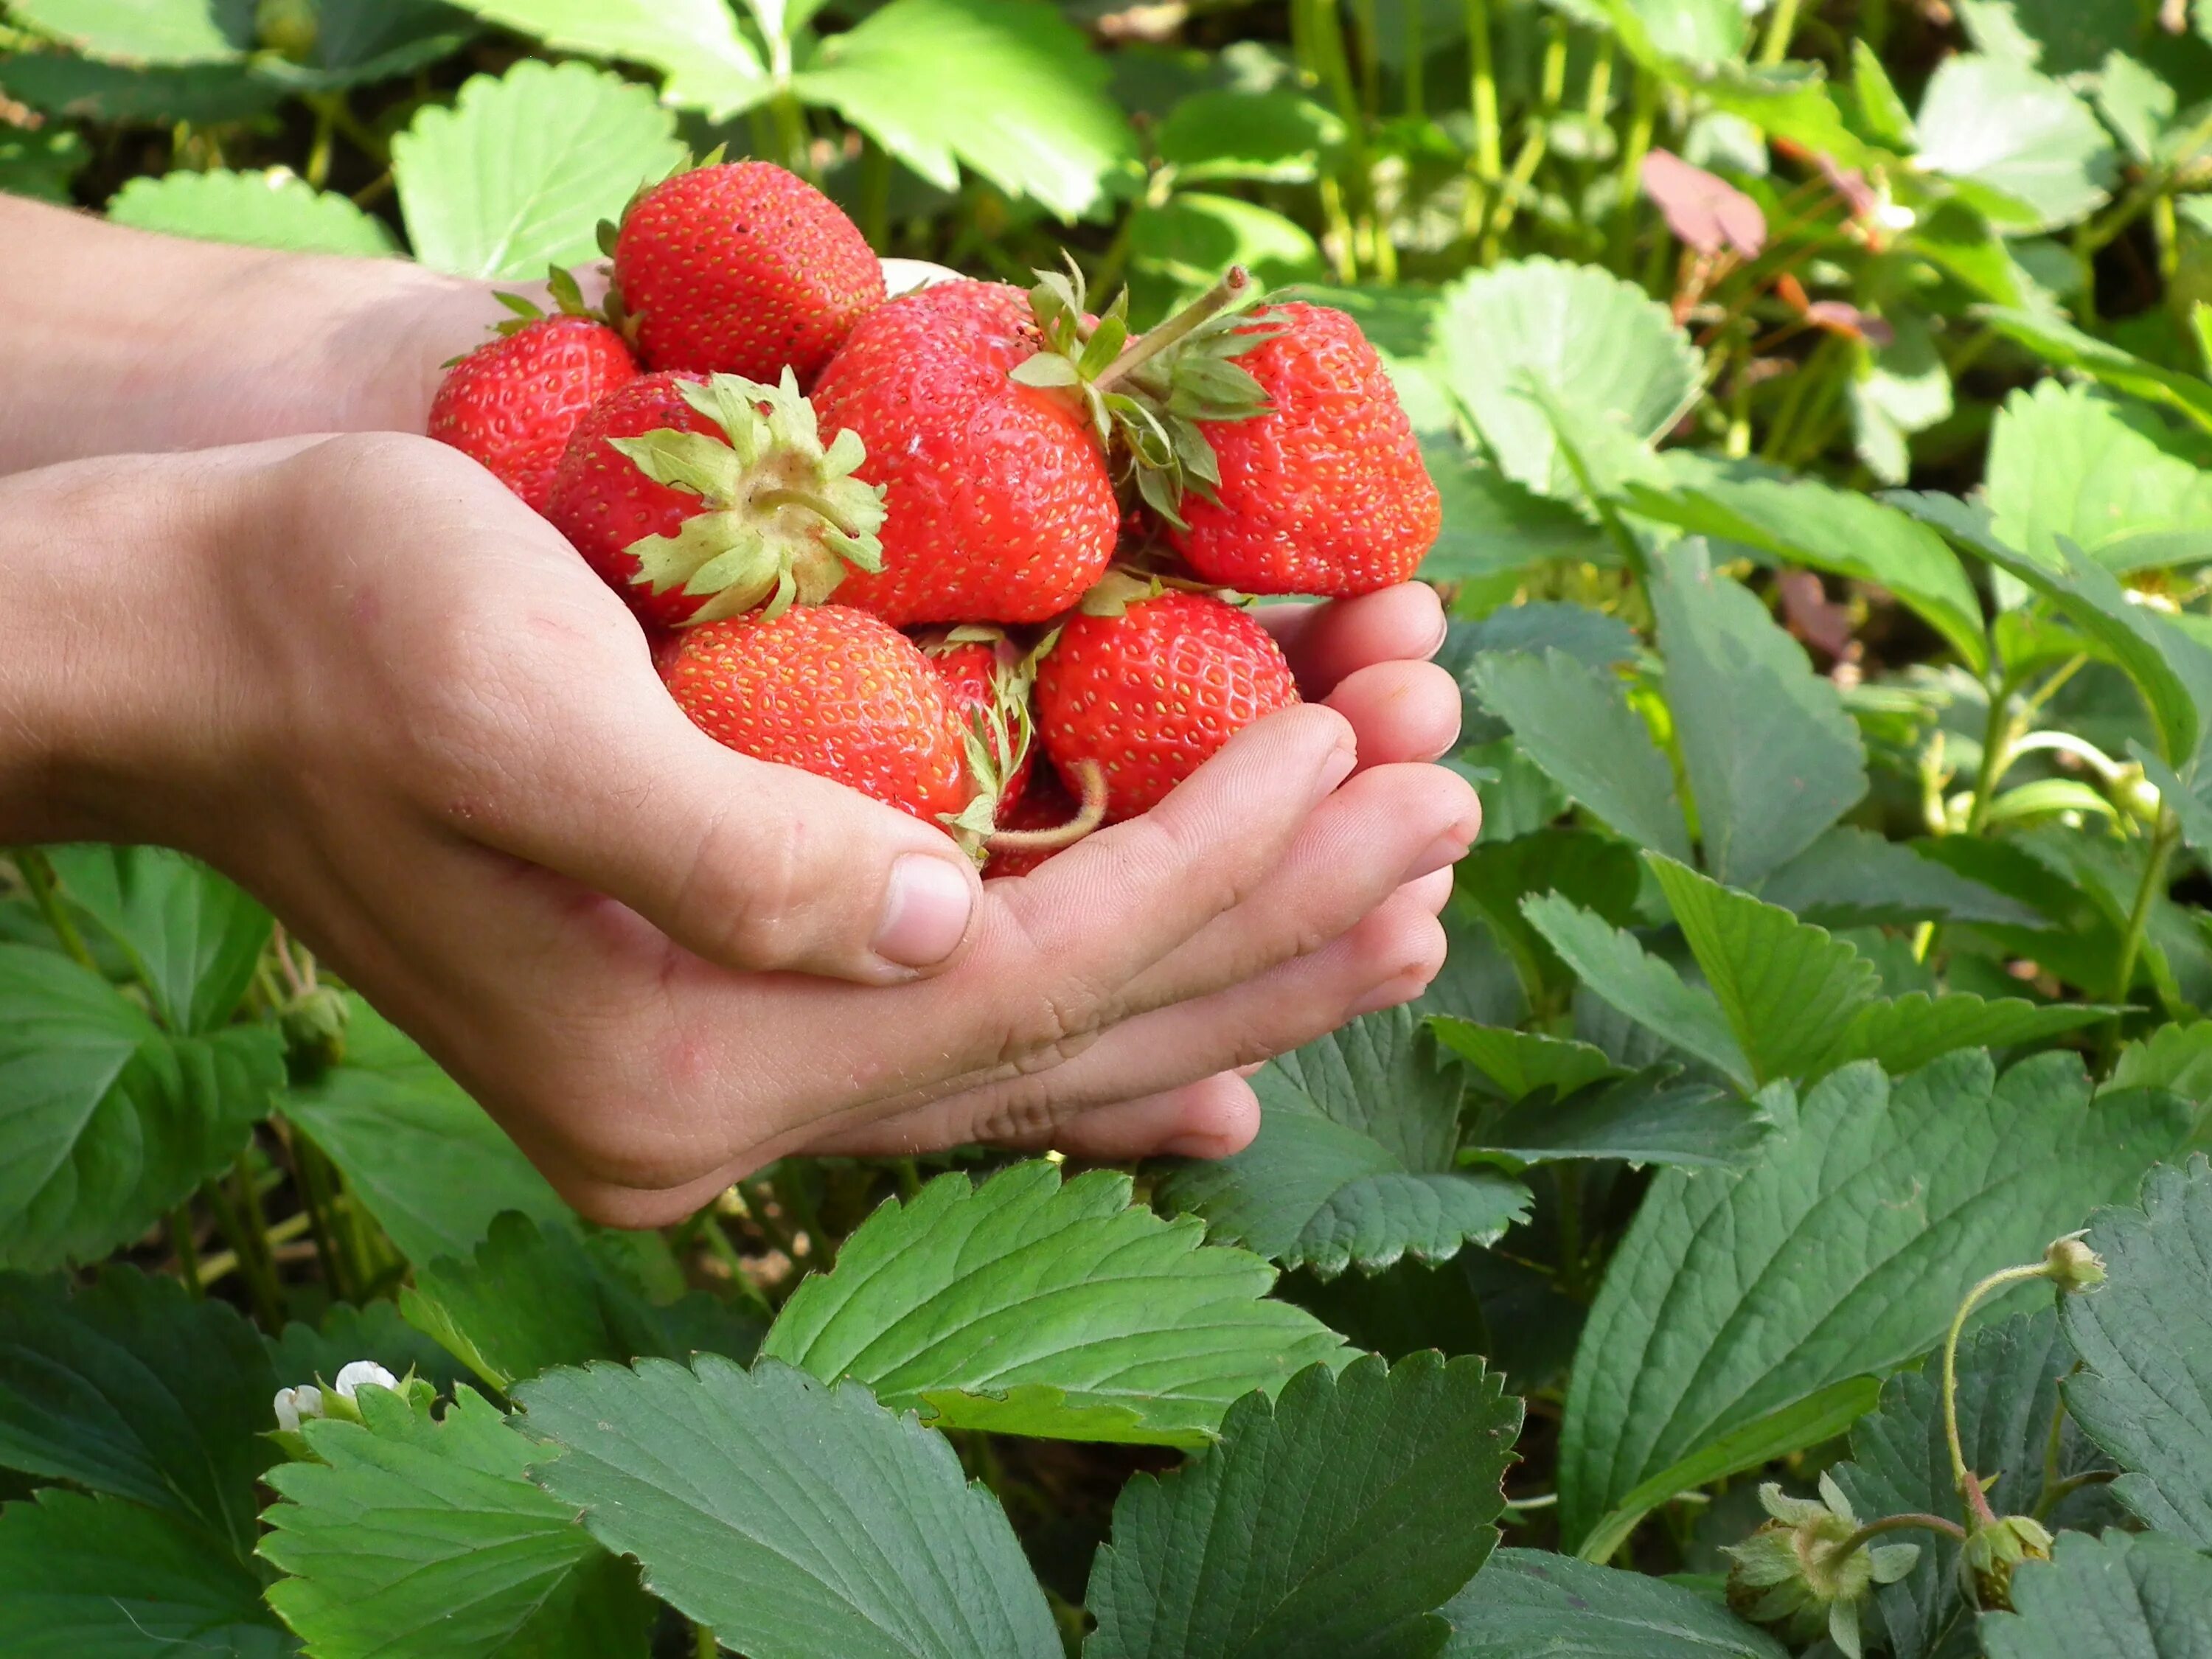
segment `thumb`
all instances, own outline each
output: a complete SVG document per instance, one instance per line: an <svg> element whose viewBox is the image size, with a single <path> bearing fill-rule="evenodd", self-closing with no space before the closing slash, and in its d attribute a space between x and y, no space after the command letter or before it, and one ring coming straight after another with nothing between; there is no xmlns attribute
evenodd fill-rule
<svg viewBox="0 0 2212 1659"><path fill-rule="evenodd" d="M977 872L947 834L829 779L733 753L702 732L664 696L614 701L619 710L577 715L544 732L526 762L506 756L501 773L515 793L502 809L473 814L465 829L478 839L568 877L636 910L682 945L710 961L738 970L790 970L869 982L897 982L943 967L957 954L981 890Z"/></svg>

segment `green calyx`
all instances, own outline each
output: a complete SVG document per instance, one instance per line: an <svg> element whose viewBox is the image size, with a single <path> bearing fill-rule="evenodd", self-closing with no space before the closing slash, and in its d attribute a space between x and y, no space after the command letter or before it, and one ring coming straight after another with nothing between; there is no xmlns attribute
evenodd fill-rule
<svg viewBox="0 0 2212 1659"><path fill-rule="evenodd" d="M1018 654L1000 630L972 624L954 629L943 637L941 648L981 642L992 646L994 653L991 700L971 714L963 736L965 769L976 791L960 813L939 815L941 822L979 866L987 860L989 842L997 831L996 818L1006 788L1026 760L1036 737L1030 700L1038 653Z"/></svg>
<svg viewBox="0 0 2212 1659"><path fill-rule="evenodd" d="M654 482L698 495L708 508L686 520L675 535L641 538L627 549L640 562L634 580L657 594L677 591L705 600L689 623L714 621L763 607L772 618L793 605L825 602L852 567L872 573L881 568L884 491L853 476L866 453L858 434L843 429L825 447L815 416L788 368L776 387L724 374L680 386L681 395L724 435L665 429L608 441Z"/></svg>
<svg viewBox="0 0 2212 1659"><path fill-rule="evenodd" d="M1911 1570L1919 1554L1917 1545L1870 1546L1848 1501L1830 1475L1821 1474L1819 1499L1790 1498L1777 1483L1761 1486L1760 1500L1771 1518L1743 1544L1723 1550L1732 1559L1727 1593L1730 1607L1751 1621L1772 1626L1793 1641L1809 1642L1825 1634L1848 1659L1861 1659L1860 1608L1877 1585L1896 1582Z"/></svg>
<svg viewBox="0 0 2212 1659"><path fill-rule="evenodd" d="M2010 1587L2014 1568L2025 1560L2050 1560L2054 1540L2047 1528L2027 1515L2001 1516L1971 1529L1961 1552L1960 1567L1978 1607L1987 1610L2012 1610Z"/></svg>
<svg viewBox="0 0 2212 1659"><path fill-rule="evenodd" d="M1233 361L1261 343L1273 331L1253 325L1248 312L1261 297L1258 286L1240 265L1184 309L1142 335L1130 336L1126 289L1093 325L1086 322L1084 281L1072 265L1066 274L1040 271L1030 299L1044 349L1012 372L1017 382L1077 398L1121 482L1173 526L1184 526L1179 506L1187 490L1212 500L1220 481L1217 459L1204 424L1254 418L1271 407L1256 378Z"/></svg>

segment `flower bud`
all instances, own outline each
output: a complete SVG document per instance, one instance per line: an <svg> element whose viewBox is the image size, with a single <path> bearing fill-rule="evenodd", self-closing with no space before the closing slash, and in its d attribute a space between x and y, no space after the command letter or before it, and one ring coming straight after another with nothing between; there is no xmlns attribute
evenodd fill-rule
<svg viewBox="0 0 2212 1659"><path fill-rule="evenodd" d="M350 1009L341 994L327 987L321 987L301 994L281 1011L278 1023L289 1046L296 1054L324 1066L337 1065L343 1058Z"/></svg>
<svg viewBox="0 0 2212 1659"><path fill-rule="evenodd" d="M2085 1291L2103 1283L2107 1276L2104 1260L2084 1243L2087 1229L2057 1239L2046 1247L2045 1275L2069 1294Z"/></svg>
<svg viewBox="0 0 2212 1659"><path fill-rule="evenodd" d="M324 1403L320 1390L313 1384L280 1389L274 1397L273 1407L279 1430L288 1432L298 1432L302 1419L324 1416Z"/></svg>
<svg viewBox="0 0 2212 1659"><path fill-rule="evenodd" d="M359 1387L371 1384L396 1391L399 1386L398 1379L385 1367L372 1360L362 1359L351 1362L341 1368L333 1383L336 1393L348 1400L356 1399Z"/></svg>
<svg viewBox="0 0 2212 1659"><path fill-rule="evenodd" d="M1825 1633L1849 1659L1861 1659L1860 1608L1875 1585L1894 1582L1911 1571L1920 1553L1915 1544L1842 1548L1860 1531L1857 1519L1840 1488L1825 1473L1820 1479L1821 1500L1790 1498L1776 1483L1762 1486L1759 1498L1771 1518L1741 1545L1723 1551L1735 1561L1728 1579L1728 1599L1732 1608L1752 1621L1773 1626L1792 1643L1810 1642Z"/></svg>
<svg viewBox="0 0 2212 1659"><path fill-rule="evenodd" d="M1971 1532L1961 1551L1960 1567L1978 1606L1984 1610L2012 1611L2010 1588L2014 1570L2022 1560L2050 1560L2053 1539L2050 1532L2030 1516L2015 1515L2001 1517Z"/></svg>

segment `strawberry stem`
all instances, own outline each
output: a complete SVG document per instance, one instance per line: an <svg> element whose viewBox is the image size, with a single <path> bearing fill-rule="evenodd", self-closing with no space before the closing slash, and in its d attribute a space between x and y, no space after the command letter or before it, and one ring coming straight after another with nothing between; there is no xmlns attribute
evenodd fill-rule
<svg viewBox="0 0 2212 1659"><path fill-rule="evenodd" d="M803 490L781 488L760 491L751 497L753 506L770 510L788 507L797 507L813 513L848 536L863 533L838 513L833 505L819 495Z"/></svg>
<svg viewBox="0 0 2212 1659"><path fill-rule="evenodd" d="M1075 762L1073 768L1082 791L1081 806L1076 816L1062 824L1050 829L1030 830L997 830L990 835L986 844L991 852L1018 850L1054 850L1071 845L1097 829L1103 820L1107 800L1106 781L1103 768L1094 760Z"/></svg>
<svg viewBox="0 0 2212 1659"><path fill-rule="evenodd" d="M1244 298L1254 280L1244 266L1233 266L1217 283L1184 309L1132 341L1091 382L1096 390L1103 394L1153 357L1224 311Z"/></svg>

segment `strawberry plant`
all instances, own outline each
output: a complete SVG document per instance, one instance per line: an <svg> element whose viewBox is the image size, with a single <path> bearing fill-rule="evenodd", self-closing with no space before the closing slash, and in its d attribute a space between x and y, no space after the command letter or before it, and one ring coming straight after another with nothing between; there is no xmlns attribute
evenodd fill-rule
<svg viewBox="0 0 2212 1659"><path fill-rule="evenodd" d="M2139 0L1316 0L1118 8L1071 0L9 0L0 9L0 185L149 230L550 287L447 374L430 428L542 511L634 611L675 703L731 748L828 775L950 830L996 879L1154 806L1239 728L1300 698L1291 660L1242 597L1437 588L1485 828L1453 877L1448 963L1427 989L1258 1066L1258 1137L1232 1156L1092 1166L1054 1153L781 1158L660 1231L614 1231L576 1213L463 1088L234 882L164 848L60 845L0 857L0 1656L309 1655L322 1659L1375 1655L1613 1659L2212 1657L2212 6ZM878 258L940 262L967 278L921 288Z"/></svg>

